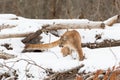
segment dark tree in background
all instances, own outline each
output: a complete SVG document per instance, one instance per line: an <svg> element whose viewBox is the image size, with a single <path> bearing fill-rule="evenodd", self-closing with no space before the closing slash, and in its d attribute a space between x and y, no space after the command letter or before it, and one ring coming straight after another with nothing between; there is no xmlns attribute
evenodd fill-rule
<svg viewBox="0 0 120 80"><path fill-rule="evenodd" d="M29 18L46 19L58 19L63 18L61 19L66 19L81 18L79 19L86 18L92 20L103 20L108 19L108 18L117 14L120 14L120 0L0 0L0 13L12 13L21 16Z"/></svg>

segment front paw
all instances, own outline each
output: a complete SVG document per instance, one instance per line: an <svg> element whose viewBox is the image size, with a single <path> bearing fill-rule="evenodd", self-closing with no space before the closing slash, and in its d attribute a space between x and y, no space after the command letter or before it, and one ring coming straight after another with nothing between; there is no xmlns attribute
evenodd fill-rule
<svg viewBox="0 0 120 80"><path fill-rule="evenodd" d="M80 61L82 61L87 58L84 56L83 57L78 60Z"/></svg>

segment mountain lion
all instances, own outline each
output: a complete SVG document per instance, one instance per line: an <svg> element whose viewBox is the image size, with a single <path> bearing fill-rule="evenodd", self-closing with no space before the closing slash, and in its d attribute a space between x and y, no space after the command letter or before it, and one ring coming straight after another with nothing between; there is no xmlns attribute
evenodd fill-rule
<svg viewBox="0 0 120 80"><path fill-rule="evenodd" d="M45 50L59 45L59 47L62 47L61 51L63 54L63 56L66 56L72 53L72 49L73 50L77 52L79 56L79 60L83 60L84 58L84 57L81 45L81 38L79 34L76 30L71 30L73 31L68 31L63 34L59 40L49 43L43 44L26 44L25 46L25 50Z"/></svg>

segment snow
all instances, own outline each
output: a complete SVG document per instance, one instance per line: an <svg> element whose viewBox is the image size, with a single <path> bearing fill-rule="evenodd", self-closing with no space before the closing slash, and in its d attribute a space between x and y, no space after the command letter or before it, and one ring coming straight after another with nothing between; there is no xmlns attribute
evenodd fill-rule
<svg viewBox="0 0 120 80"><path fill-rule="evenodd" d="M26 80L26 75L31 75L35 77L30 77L29 80L41 80L45 78L47 74L43 69L39 67L40 66L44 68L47 69L51 69L55 72L61 72L65 70L70 69L81 64L84 64L85 66L79 70L80 72L84 71L88 72L90 71L94 71L98 69L105 69L113 67L115 65L119 65L120 59L120 48L119 46L117 47L99 48L95 49L83 48L83 51L85 55L86 59L83 61L79 61L77 58L77 57L76 53L74 53L65 57L63 57L58 46L50 49L46 51L42 52L28 52L24 53L20 52L24 49L24 44L20 41L25 38L24 37L20 38L15 38L1 39L0 41L0 45L6 43L11 44L10 46L13 47L13 50L7 50L5 47L1 46L0 46L0 50L4 52L12 54L17 55L17 58L6 60L0 59L0 63L5 64L11 67L17 71L19 75L18 78L18 80ZM76 19L55 19L51 20L37 19L28 19L14 15L15 14L0 14L0 25L4 24L9 25L16 25L16 27L12 28L4 29L0 31L0 35L5 34L23 33L30 32L34 32L39 29L41 29L42 26L47 24L62 23L76 23L88 21L87 19L78 20ZM90 29L92 30L86 29L80 29L78 30L82 38L82 42L84 43L91 42L95 42L95 35L98 34L102 34L102 38L96 42L100 42L104 40L105 39L111 39L120 40L120 30L119 32L120 27L120 23L117 23L110 27L108 26L107 25L105 29ZM46 43L52 42L58 39L60 39L49 33L47 34L43 33L42 35L43 37L42 41L43 41ZM30 64L26 61L24 60L28 60L31 63L39 65L38 66ZM60 30L59 33L63 34L65 31ZM18 18L18 20L11 20L11 18ZM25 71L28 70L27 72Z"/></svg>
<svg viewBox="0 0 120 80"><path fill-rule="evenodd" d="M17 18L17 16L13 14L0 14L0 19L3 20L9 20L15 18Z"/></svg>

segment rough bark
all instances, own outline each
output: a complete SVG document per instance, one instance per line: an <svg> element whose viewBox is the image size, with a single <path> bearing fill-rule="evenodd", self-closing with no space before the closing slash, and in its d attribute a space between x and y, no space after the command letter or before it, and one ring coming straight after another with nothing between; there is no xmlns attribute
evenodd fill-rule
<svg viewBox="0 0 120 80"><path fill-rule="evenodd" d="M24 43L31 43L29 42L35 39L39 37L38 36L42 33L42 30L37 30L36 32L29 35L24 39L21 41ZM40 40L42 38L41 36Z"/></svg>
<svg viewBox="0 0 120 80"><path fill-rule="evenodd" d="M82 43L82 47L87 47L93 49L98 48L109 47L120 46L120 40L109 40L107 39L102 42L96 43L98 42L92 43Z"/></svg>

